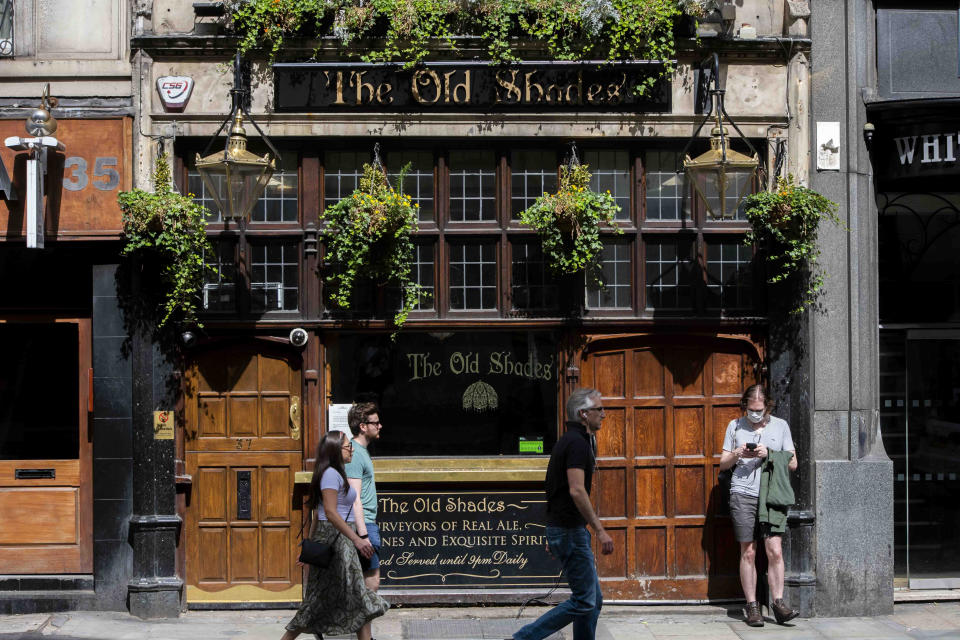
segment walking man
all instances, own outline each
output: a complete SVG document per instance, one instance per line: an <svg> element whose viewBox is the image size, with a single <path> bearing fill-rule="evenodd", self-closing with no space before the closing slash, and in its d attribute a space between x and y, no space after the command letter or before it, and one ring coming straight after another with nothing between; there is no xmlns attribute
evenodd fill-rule
<svg viewBox="0 0 960 640"><path fill-rule="evenodd" d="M376 404L369 402L353 404L348 413L348 424L353 436L353 456L351 461L344 466L349 484L356 490L357 496L353 513L363 513L363 518L356 518L357 531L361 538L369 539L374 551L368 566L364 566L364 580L369 589L377 591L379 585L381 536L376 520L378 506L373 464L368 451L369 444L380 438L381 424ZM362 565L366 564L362 558Z"/></svg>
<svg viewBox="0 0 960 640"><path fill-rule="evenodd" d="M605 414L599 391L589 388L577 388L566 402L567 419L566 431L553 448L546 475L547 519L546 536L551 554L560 561L571 592L570 598L554 607L535 621L518 630L509 640L540 640L573 623L573 640L594 640L603 600L587 525L591 527L599 539L602 554L611 554L614 549L613 541L604 529L590 502L590 491L596 456L595 435L601 427Z"/></svg>

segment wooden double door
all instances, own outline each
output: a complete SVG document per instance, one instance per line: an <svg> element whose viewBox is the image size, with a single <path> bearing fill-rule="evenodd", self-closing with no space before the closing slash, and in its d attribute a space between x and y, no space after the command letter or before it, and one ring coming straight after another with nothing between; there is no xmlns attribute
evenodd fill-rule
<svg viewBox="0 0 960 640"><path fill-rule="evenodd" d="M299 358L293 354L250 346L233 346L201 353L187 370L185 396L185 466L193 482L187 499L185 519L187 602L227 603L290 602L301 600L302 571L296 566L298 535L301 523L302 497L295 492L295 473L302 469L301 408L301 371Z"/></svg>
<svg viewBox="0 0 960 640"><path fill-rule="evenodd" d="M632 337L613 336L593 339L582 354L581 383L601 390L607 416L598 435L598 469L594 477L592 494L595 507L615 543L615 554L597 557L604 593L607 598L636 600L713 599L739 596L738 549L717 485L718 466L726 425L739 414L739 400L744 388L755 382L759 354L751 342L746 339L636 336Z"/></svg>

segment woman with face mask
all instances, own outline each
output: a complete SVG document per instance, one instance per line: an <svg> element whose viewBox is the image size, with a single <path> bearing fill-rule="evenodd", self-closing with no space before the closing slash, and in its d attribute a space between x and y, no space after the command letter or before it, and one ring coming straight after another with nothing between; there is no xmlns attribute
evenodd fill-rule
<svg viewBox="0 0 960 640"><path fill-rule="evenodd" d="M745 610L746 622L749 626L763 627L764 621L756 597L757 578L755 564L757 538L763 538L768 562L768 581L773 600L772 610L778 623L782 624L797 616L798 612L783 602L784 578L784 565L780 534L771 532L769 526L758 523L758 512L762 463L772 451L788 451L792 453L787 468L793 472L797 467L795 448L788 423L770 414L775 405L762 385L752 385L743 392L740 405L745 415L731 421L727 427L719 468L723 471L732 468L730 495L730 512L736 538L740 547L739 573L747 605Z"/></svg>

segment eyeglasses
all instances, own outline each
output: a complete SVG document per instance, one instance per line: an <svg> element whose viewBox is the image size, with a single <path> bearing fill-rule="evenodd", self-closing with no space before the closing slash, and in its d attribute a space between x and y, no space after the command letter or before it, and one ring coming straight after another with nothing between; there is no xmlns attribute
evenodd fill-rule
<svg viewBox="0 0 960 640"><path fill-rule="evenodd" d="M365 422L361 424L365 424L373 426L381 426L381 422L379 421L368 421L370 422Z"/></svg>
<svg viewBox="0 0 960 640"><path fill-rule="evenodd" d="M596 410L602 413L605 413L605 408L603 407L591 407L583 410L585 411L589 411Z"/></svg>
<svg viewBox="0 0 960 640"><path fill-rule="evenodd" d="M353 449L353 444L352 442L348 442L347 444L342 446L341 448L346 451L352 451Z"/></svg>

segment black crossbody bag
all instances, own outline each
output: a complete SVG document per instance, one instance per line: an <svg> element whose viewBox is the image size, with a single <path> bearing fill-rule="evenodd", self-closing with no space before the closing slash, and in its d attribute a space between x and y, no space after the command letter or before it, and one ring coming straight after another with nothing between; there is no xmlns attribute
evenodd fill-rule
<svg viewBox="0 0 960 640"><path fill-rule="evenodd" d="M337 536L330 543L314 541L308 538L304 538L301 543L301 550L298 561L320 568L327 568L332 561L334 552L334 546L342 533L338 530ZM301 537L306 523L303 524L297 537ZM352 513L353 504L347 517Z"/></svg>

